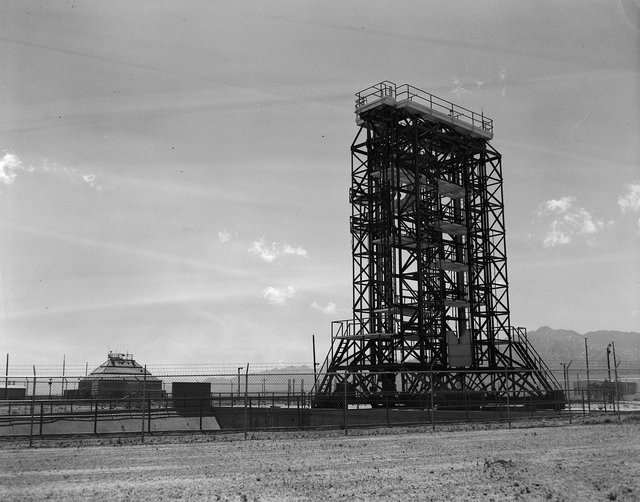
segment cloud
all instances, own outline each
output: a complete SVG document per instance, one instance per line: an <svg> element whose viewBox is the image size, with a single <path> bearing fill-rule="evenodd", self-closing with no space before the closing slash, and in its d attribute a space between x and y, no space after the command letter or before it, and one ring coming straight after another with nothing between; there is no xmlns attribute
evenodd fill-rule
<svg viewBox="0 0 640 502"><path fill-rule="evenodd" d="M257 241L254 241L248 251L252 254L254 254L264 261L269 262L273 262L278 256L275 249L275 243L273 243L271 249L266 246L264 238Z"/></svg>
<svg viewBox="0 0 640 502"><path fill-rule="evenodd" d="M96 190L100 190L104 187L100 184L96 175L92 173L88 174L84 174L77 169L65 166L60 166L59 164L50 162L46 160L39 169L33 168L30 171L39 171L47 173L66 179L73 183L81 181L85 183L93 189Z"/></svg>
<svg viewBox="0 0 640 502"><path fill-rule="evenodd" d="M463 94L470 92L471 91L469 91L463 87L458 77L454 76L452 80L453 89L449 92L452 94L455 94L458 98Z"/></svg>
<svg viewBox="0 0 640 502"><path fill-rule="evenodd" d="M275 305L282 306L286 304L287 300L295 296L295 289L291 286L287 286L286 288L282 288L268 287L263 290L263 297L267 300L269 304Z"/></svg>
<svg viewBox="0 0 640 502"><path fill-rule="evenodd" d="M571 238L569 234L565 232L558 221L553 221L551 224L551 229L547 233L543 242L544 247L554 247L560 245L568 244L571 242Z"/></svg>
<svg viewBox="0 0 640 502"><path fill-rule="evenodd" d="M498 76L500 81L504 83L504 82L506 78L506 68L505 68L500 71ZM506 93L506 85L503 85L501 93L501 97L502 95L504 97Z"/></svg>
<svg viewBox="0 0 640 502"><path fill-rule="evenodd" d="M549 230L546 234L543 243L544 247L553 247L568 244L572 242L575 236L592 236L605 227L603 221L594 219L590 212L582 207L574 207L575 197L566 196L559 199L551 199L541 204L538 211L538 215L542 217L551 216L552 218L549 224Z"/></svg>
<svg viewBox="0 0 640 502"><path fill-rule="evenodd" d="M621 213L634 212L640 212L640 183L626 184L626 192L621 196L619 198L617 202L620 209ZM640 229L640 217L637 223L639 231Z"/></svg>
<svg viewBox="0 0 640 502"><path fill-rule="evenodd" d="M637 0L620 0L620 6L625 19L628 26L638 32L640 32L640 2Z"/></svg>
<svg viewBox="0 0 640 502"><path fill-rule="evenodd" d="M334 314L336 311L336 306L334 303L330 302L325 306L324 307L321 305L315 302L311 303L311 308L321 311L324 314Z"/></svg>
<svg viewBox="0 0 640 502"><path fill-rule="evenodd" d="M257 256L264 261L270 263L276 260L280 256L284 255L307 256L307 251L300 247L295 247L288 244L278 244L272 241L271 246L267 246L264 237L256 241L254 241L248 251Z"/></svg>
<svg viewBox="0 0 640 502"><path fill-rule="evenodd" d="M575 197L563 197L560 199L554 200L554 199L546 201L542 206L544 210L550 212L554 212L563 213L568 211L572 206L575 201Z"/></svg>
<svg viewBox="0 0 640 502"><path fill-rule="evenodd" d="M73 182L82 181L95 190L100 190L103 188L95 174L83 174L77 169L59 165L46 160L38 167L29 166L25 167L23 163L15 154L7 153L0 160L0 182L11 186L14 182L18 171L33 173L36 172L46 173L61 177Z"/></svg>
<svg viewBox="0 0 640 502"><path fill-rule="evenodd" d="M6 153L0 160L0 182L9 185L13 184L17 175L17 171L23 170L23 166L21 161L15 154Z"/></svg>
<svg viewBox="0 0 640 502"><path fill-rule="evenodd" d="M306 258L308 252L304 249L300 247L294 247L287 244L282 245L282 253L288 255L305 256Z"/></svg>
<svg viewBox="0 0 640 502"><path fill-rule="evenodd" d="M618 205L622 213L631 212L640 212L640 183L635 183L626 185L626 193L619 197L618 201Z"/></svg>
<svg viewBox="0 0 640 502"><path fill-rule="evenodd" d="M220 242L224 243L228 242L231 238L231 234L225 230L222 230L218 232L218 237L220 241Z"/></svg>
<svg viewBox="0 0 640 502"><path fill-rule="evenodd" d="M461 78L456 75L451 80L451 88L448 93L455 95L458 99L461 95L468 94L472 94L476 91L482 90L483 86L487 84L490 86L498 85L502 86L502 96L504 96L506 91L506 86L505 82L506 76L506 69L503 69L498 73L497 78L492 75L484 75L484 77L478 74L468 74Z"/></svg>
<svg viewBox="0 0 640 502"><path fill-rule="evenodd" d="M100 190L104 187L98 182L95 174L86 174L88 175L83 175L82 178L90 187L96 189L96 190Z"/></svg>

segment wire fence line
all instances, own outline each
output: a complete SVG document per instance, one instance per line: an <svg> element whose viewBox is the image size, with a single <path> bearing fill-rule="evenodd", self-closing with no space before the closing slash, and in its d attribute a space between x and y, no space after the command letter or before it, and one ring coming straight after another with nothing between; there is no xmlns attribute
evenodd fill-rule
<svg viewBox="0 0 640 502"><path fill-rule="evenodd" d="M323 376L314 372L312 363L288 364L257 364L238 363L215 366L197 364L189 365L170 365L144 366L139 375L111 373L96 376L86 371L78 371L78 366L68 367L66 371L59 366L28 366L13 367L0 380L0 400L11 396L62 397L77 398L83 382L105 379L110 375L115 379L127 380L132 379L144 380L143 375L148 374L150 385L160 385L164 391L170 394L173 382L202 380L211 383L211 391L219 393L240 393L246 376L249 392L275 392L279 394L296 392L300 394L312 392L315 382ZM640 384L640 364L620 365L616 368L603 366L596 366L588 369L584 366L572 366L550 371L557 381L562 382L568 378L573 386L585 385L588 380L592 386L597 386L597 382L614 381ZM451 369L446 372L466 373L464 369L457 370ZM393 374L401 375L404 371L399 371ZM505 370L494 370L499 373Z"/></svg>
<svg viewBox="0 0 640 502"><path fill-rule="evenodd" d="M7 375L0 396L0 437L53 437L65 435L138 434L143 435L176 432L248 432L252 431L331 428L347 430L360 427L430 424L434 429L438 423L500 421L510 426L512 420L562 415L570 418L601 413L619 414L640 409L638 386L640 372L629 369L610 374L609 368L591 369L587 380L586 369L566 369L554 375L562 388L562 392L542 397L539 392L512 388L508 376L495 392L477 391L467 388L438 388L438 370L421 372L425 385L408 393L396 390L374 391L370 394L357 391L347 382L362 375L341 372L336 380L346 382L322 394L316 394L316 382L323 377L310 371L254 370L239 365L234 372L192 374L178 373L153 374L147 371L140 375L112 374L98 378L88 376L19 376ZM410 373L394 372L392 376L398 383Z"/></svg>

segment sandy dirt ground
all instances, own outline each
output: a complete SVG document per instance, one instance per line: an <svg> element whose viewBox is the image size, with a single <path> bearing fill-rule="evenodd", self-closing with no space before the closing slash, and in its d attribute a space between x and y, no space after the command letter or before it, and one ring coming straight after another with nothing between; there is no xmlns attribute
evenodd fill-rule
<svg viewBox="0 0 640 502"><path fill-rule="evenodd" d="M386 501L515 500L593 501L604 500L640 500L640 420L626 422L530 428L432 431L427 429L353 431L350 436L340 436L338 432L267 435L245 441L239 437L191 436L147 440L146 444L133 444L140 439L48 443L30 449L23 444L5 443L0 449L0 499L4 501L33 500L226 500L230 501L271 500L382 500Z"/></svg>

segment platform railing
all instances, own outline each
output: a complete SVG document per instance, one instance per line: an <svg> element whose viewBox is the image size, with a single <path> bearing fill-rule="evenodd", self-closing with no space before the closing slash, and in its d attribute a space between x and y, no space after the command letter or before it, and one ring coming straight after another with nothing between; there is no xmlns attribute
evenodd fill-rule
<svg viewBox="0 0 640 502"><path fill-rule="evenodd" d="M387 97L395 97L397 87L395 83L385 80L356 93L356 109L371 103Z"/></svg>
<svg viewBox="0 0 640 502"><path fill-rule="evenodd" d="M470 110L408 84L397 85L390 81L382 81L356 93L356 110L380 100L387 98L393 98L397 101L412 101L433 111L450 117L453 119L468 123L475 127L493 134L493 120L487 117L482 113L479 114Z"/></svg>

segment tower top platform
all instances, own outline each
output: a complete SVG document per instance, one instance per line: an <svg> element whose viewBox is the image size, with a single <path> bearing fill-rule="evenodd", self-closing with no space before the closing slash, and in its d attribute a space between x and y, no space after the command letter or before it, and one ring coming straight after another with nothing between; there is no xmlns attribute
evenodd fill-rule
<svg viewBox="0 0 640 502"><path fill-rule="evenodd" d="M412 113L417 113L427 120L445 123L465 134L489 140L493 138L493 121L487 117L457 105L407 84L398 85L389 81L383 81L356 93L355 111L356 115L356 121L359 125L364 122L362 115L369 111L382 106L390 106L401 109L405 109Z"/></svg>

